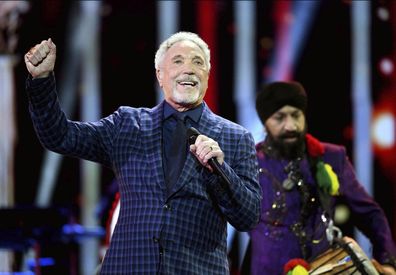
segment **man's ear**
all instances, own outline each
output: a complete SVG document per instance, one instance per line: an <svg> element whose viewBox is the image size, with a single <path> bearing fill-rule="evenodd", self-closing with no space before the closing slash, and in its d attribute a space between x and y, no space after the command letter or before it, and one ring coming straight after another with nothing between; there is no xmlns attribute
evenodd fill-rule
<svg viewBox="0 0 396 275"><path fill-rule="evenodd" d="M162 71L159 69L157 69L156 72L156 76L160 87L163 87L162 81L163 75Z"/></svg>

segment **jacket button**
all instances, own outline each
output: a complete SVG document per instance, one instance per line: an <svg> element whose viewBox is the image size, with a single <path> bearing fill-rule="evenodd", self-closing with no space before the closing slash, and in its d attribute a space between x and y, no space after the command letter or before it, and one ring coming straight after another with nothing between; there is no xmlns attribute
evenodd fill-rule
<svg viewBox="0 0 396 275"><path fill-rule="evenodd" d="M172 210L171 209L170 205L166 204L163 206L164 209L170 211L168 210Z"/></svg>

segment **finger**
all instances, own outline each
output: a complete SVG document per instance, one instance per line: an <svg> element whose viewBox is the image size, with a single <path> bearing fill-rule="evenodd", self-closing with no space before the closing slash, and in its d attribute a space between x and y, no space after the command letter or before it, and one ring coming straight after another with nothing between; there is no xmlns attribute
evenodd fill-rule
<svg viewBox="0 0 396 275"><path fill-rule="evenodd" d="M31 52L37 59L37 60L41 61L42 60L47 56L50 51L49 44L48 46L48 41L44 40L46 41L42 41L38 46L33 48Z"/></svg>
<svg viewBox="0 0 396 275"><path fill-rule="evenodd" d="M25 63L28 62L30 62L29 57L29 55L31 54L27 53L24 55L24 59Z"/></svg>
<svg viewBox="0 0 396 275"><path fill-rule="evenodd" d="M25 63L27 68L29 72L31 72L34 66L33 65L30 61L28 57L28 55L27 53L24 57Z"/></svg>
<svg viewBox="0 0 396 275"><path fill-rule="evenodd" d="M29 53L28 53L24 55L24 60L27 66L28 65L32 65L30 58L31 56L30 57Z"/></svg>
<svg viewBox="0 0 396 275"><path fill-rule="evenodd" d="M206 139L206 137L202 135L198 135L196 139L194 144L198 146Z"/></svg>
<svg viewBox="0 0 396 275"><path fill-rule="evenodd" d="M205 164L212 156L213 158L213 151L210 146L204 146L199 153L199 157L204 161L205 161Z"/></svg>
<svg viewBox="0 0 396 275"><path fill-rule="evenodd" d="M195 143L197 153L200 154L204 146L205 145L203 145L206 139L207 139L206 137L202 135L198 135L198 137L196 139L194 145Z"/></svg>
<svg viewBox="0 0 396 275"><path fill-rule="evenodd" d="M207 154L211 154L213 150L212 144L214 143L208 140L203 142L198 145L197 153L199 154L201 158L204 158Z"/></svg>
<svg viewBox="0 0 396 275"><path fill-rule="evenodd" d="M51 49L56 49L56 46L50 37L47 41L48 41L48 45L50 48Z"/></svg>
<svg viewBox="0 0 396 275"><path fill-rule="evenodd" d="M29 61L34 65L36 65L41 62L42 58L40 52L41 45L37 45L33 47L29 50L27 57L28 56Z"/></svg>
<svg viewBox="0 0 396 275"><path fill-rule="evenodd" d="M28 52L25 55L25 61L28 61L34 65L35 60L34 53L36 49L36 46L35 46L31 48L30 48Z"/></svg>
<svg viewBox="0 0 396 275"><path fill-rule="evenodd" d="M212 152L210 152L204 156L204 162L207 163L208 163L210 159L215 157Z"/></svg>
<svg viewBox="0 0 396 275"><path fill-rule="evenodd" d="M48 54L50 51L50 49L47 43L45 43L39 47L37 51L37 53L41 59L41 60L45 58Z"/></svg>
<svg viewBox="0 0 396 275"><path fill-rule="evenodd" d="M209 169L210 172L213 172L214 171L212 167L210 165L206 164L205 167Z"/></svg>
<svg viewBox="0 0 396 275"><path fill-rule="evenodd" d="M193 153L195 153L197 148L195 144L191 144L190 147L190 151Z"/></svg>
<svg viewBox="0 0 396 275"><path fill-rule="evenodd" d="M35 66L41 62L41 59L38 58L36 53L35 53L31 55L30 54L29 60L32 64L33 65Z"/></svg>
<svg viewBox="0 0 396 275"><path fill-rule="evenodd" d="M207 160L204 156L203 159L197 152L197 148L198 148L196 144L191 144L190 146L190 150L200 163L205 167L211 172L213 172L213 171L212 167L208 164L208 158Z"/></svg>

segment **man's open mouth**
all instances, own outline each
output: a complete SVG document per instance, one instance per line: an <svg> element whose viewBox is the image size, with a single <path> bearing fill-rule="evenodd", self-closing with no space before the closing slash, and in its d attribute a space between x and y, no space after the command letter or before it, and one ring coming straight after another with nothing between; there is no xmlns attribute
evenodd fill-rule
<svg viewBox="0 0 396 275"><path fill-rule="evenodd" d="M196 81L177 81L177 82L179 85L188 86L194 87L199 83Z"/></svg>

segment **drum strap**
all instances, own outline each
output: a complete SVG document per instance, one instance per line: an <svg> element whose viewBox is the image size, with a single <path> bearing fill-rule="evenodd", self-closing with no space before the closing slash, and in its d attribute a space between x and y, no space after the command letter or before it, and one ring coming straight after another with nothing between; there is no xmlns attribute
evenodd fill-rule
<svg viewBox="0 0 396 275"><path fill-rule="evenodd" d="M369 275L366 270L364 266L363 262L356 254L354 250L350 247L349 243L339 239L336 239L337 243L346 251L351 258L353 263L355 264L358 271L363 275Z"/></svg>

